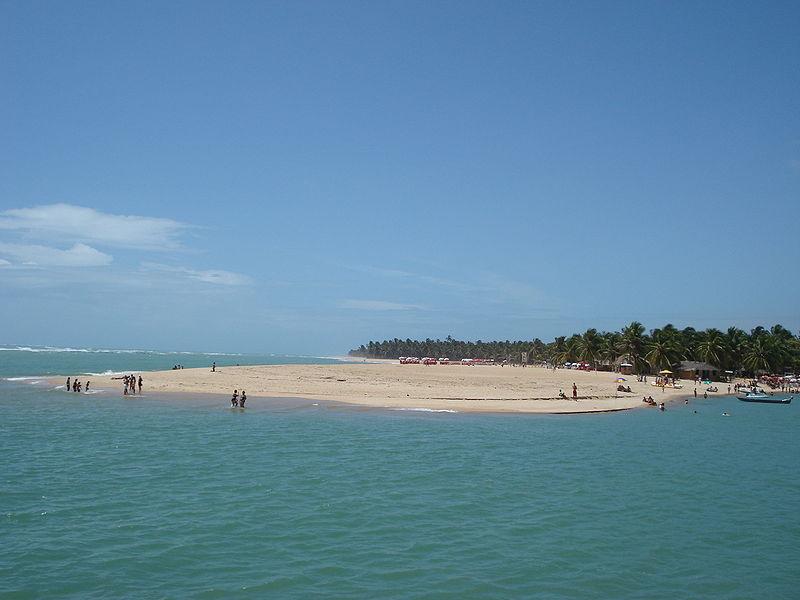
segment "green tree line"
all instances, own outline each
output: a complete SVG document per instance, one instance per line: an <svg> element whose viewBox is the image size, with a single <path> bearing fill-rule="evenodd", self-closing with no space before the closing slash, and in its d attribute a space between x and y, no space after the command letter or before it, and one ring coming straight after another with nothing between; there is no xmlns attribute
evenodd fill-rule
<svg viewBox="0 0 800 600"><path fill-rule="evenodd" d="M629 361L638 373L651 373L672 366L683 360L702 361L740 374L799 372L800 368L800 339L781 325L775 325L769 329L759 326L749 332L730 326L725 332L713 328L700 331L690 327L678 329L671 324L647 332L641 323L634 321L620 331L602 333L593 328L569 337L561 336L548 343L537 338L531 341L460 341L449 336L445 339L371 341L349 352L353 356L372 358L396 359L401 356L432 357L448 357L451 361L466 358L480 358L519 363L526 352L528 363L544 362L557 363L584 361L595 367L599 367L617 364L621 361Z"/></svg>

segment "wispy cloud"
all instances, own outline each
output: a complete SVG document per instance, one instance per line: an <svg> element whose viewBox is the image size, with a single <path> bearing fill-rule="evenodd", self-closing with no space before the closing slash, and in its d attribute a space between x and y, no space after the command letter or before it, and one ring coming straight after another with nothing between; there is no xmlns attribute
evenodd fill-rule
<svg viewBox="0 0 800 600"><path fill-rule="evenodd" d="M386 279L407 282L423 289L433 286L445 291L458 294L468 294L476 299L480 297L485 301L493 304L508 303L541 303L543 298L539 289L525 282L512 280L491 272L482 272L472 273L471 281L462 281L421 273L362 265L346 265L347 269Z"/></svg>
<svg viewBox="0 0 800 600"><path fill-rule="evenodd" d="M462 292L478 291L475 285L440 277L406 271L402 270L377 267L366 265L344 265L349 270L386 278L409 281L420 284L436 286Z"/></svg>
<svg viewBox="0 0 800 600"><path fill-rule="evenodd" d="M0 267L8 266L12 265L11 264L8 260L2 259L0 257Z"/></svg>
<svg viewBox="0 0 800 600"><path fill-rule="evenodd" d="M0 265L16 265L34 267L89 267L104 266L110 264L114 260L111 256L83 243L76 243L71 248L64 250L41 245L0 243L0 255L12 258L13 262L3 258Z"/></svg>
<svg viewBox="0 0 800 600"><path fill-rule="evenodd" d="M154 271L158 272L169 273L189 279L215 285L228 286L242 286L252 284L252 279L245 275L224 270L196 270L184 267L173 266L156 263L146 262L140 266L145 271Z"/></svg>
<svg viewBox="0 0 800 600"><path fill-rule="evenodd" d="M423 306L417 305L375 300L361 300L349 299L344 301L340 305L341 308L374 311L396 311L419 310L426 310Z"/></svg>
<svg viewBox="0 0 800 600"><path fill-rule="evenodd" d="M61 239L97 244L103 246L148 250L172 250L180 247L179 237L193 226L169 219L106 213L90 208L62 203L25 208L12 209L0 212L0 230L15 231L30 237L52 239L53 235Z"/></svg>

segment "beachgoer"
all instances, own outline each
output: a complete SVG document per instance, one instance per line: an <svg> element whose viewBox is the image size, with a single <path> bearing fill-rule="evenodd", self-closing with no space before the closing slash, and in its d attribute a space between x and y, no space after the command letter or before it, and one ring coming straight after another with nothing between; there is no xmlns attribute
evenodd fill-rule
<svg viewBox="0 0 800 600"><path fill-rule="evenodd" d="M572 396L574 400L577 400L577 388L575 383L573 383L572 390Z"/></svg>
<svg viewBox="0 0 800 600"><path fill-rule="evenodd" d="M139 392L141 395L143 380L141 374L138 379L138 384Z"/></svg>
<svg viewBox="0 0 800 600"><path fill-rule="evenodd" d="M214 362L212 362L212 372L215 372L216 370L216 363Z"/></svg>
<svg viewBox="0 0 800 600"><path fill-rule="evenodd" d="M88 379L85 385L85 391L87 391L88 393L89 389L90 382Z"/></svg>
<svg viewBox="0 0 800 600"><path fill-rule="evenodd" d="M703 395L704 399L707 399L708 397L707 391L706 393L705 391Z"/></svg>
<svg viewBox="0 0 800 600"><path fill-rule="evenodd" d="M71 386L71 377L68 377L66 381L66 390L69 391Z"/></svg>
<svg viewBox="0 0 800 600"><path fill-rule="evenodd" d="M665 406L663 402L662 401L659 405L659 409L660 411L664 411L665 410Z"/></svg>
<svg viewBox="0 0 800 600"><path fill-rule="evenodd" d="M234 390L231 400L231 407L237 407L238 405L238 390Z"/></svg>
<svg viewBox="0 0 800 600"><path fill-rule="evenodd" d="M245 407L245 403L247 398L245 390L242 390L241 397L239 401L239 405L240 409Z"/></svg>
<svg viewBox="0 0 800 600"><path fill-rule="evenodd" d="M129 391L128 390L128 384L126 380L124 387L124 390L123 394L126 395L128 395Z"/></svg>
<svg viewBox="0 0 800 600"><path fill-rule="evenodd" d="M78 379L74 380L72 386L72 390L73 392L77 392L78 380L76 380Z"/></svg>
<svg viewBox="0 0 800 600"><path fill-rule="evenodd" d="M78 381L76 382L77 390L76 390L79 394L82 390L82 384Z"/></svg>
<svg viewBox="0 0 800 600"><path fill-rule="evenodd" d="M694 396L696 399L697 395L697 390L695 386L694 391Z"/></svg>

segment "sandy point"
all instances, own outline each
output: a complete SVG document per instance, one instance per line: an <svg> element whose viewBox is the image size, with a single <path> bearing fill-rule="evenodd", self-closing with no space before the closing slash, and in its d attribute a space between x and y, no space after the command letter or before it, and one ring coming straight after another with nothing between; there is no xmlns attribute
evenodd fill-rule
<svg viewBox="0 0 800 600"><path fill-rule="evenodd" d="M328 400L369 407L444 410L467 412L547 413L556 414L618 411L645 406L641 397L650 395L658 402L682 399L692 394L693 382L686 382L683 389L664 389L627 377L623 385L631 387L631 393L617 391L617 373L532 367L441 365L401 365L396 362L326 364L219 367L214 373L210 368L200 368L147 372L142 373L145 391L149 392L190 394L195 393L230 394L234 389L247 391L248 397L296 398ZM123 381L103 376L92 378L92 386L123 391ZM573 382L577 386L578 400L571 399ZM563 391L567 399L558 396Z"/></svg>

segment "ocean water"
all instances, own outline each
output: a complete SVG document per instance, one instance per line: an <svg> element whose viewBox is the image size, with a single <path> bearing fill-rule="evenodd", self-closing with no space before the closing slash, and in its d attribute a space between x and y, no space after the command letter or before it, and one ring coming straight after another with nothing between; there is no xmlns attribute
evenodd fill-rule
<svg viewBox="0 0 800 600"><path fill-rule="evenodd" d="M40 346L18 346L0 345L0 378L32 377L46 375L80 375L140 371L167 370L178 364L186 368L211 366L213 361L219 366L277 364L333 364L340 361L331 358L273 354L247 354L180 352L165 352L149 350L67 348Z"/></svg>
<svg viewBox="0 0 800 600"><path fill-rule="evenodd" d="M480 598L797 598L800 591L800 478L798 474L798 406L757 405L726 398L614 414L567 416L499 415L368 410L312 401L250 398L246 411L229 410L227 397L90 396L45 389L26 380L0 381L0 597L17 598Z"/></svg>

